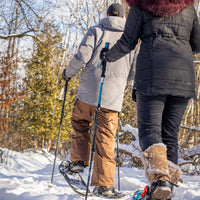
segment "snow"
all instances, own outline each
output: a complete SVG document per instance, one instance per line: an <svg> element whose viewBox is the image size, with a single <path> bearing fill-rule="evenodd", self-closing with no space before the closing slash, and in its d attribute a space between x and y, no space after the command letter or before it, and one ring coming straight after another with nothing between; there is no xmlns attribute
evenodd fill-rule
<svg viewBox="0 0 200 200"><path fill-rule="evenodd" d="M45 151L36 153L31 149L23 153L19 152L11 151L7 149L0 148L0 200L80 200L85 198L77 195L69 186L58 170L58 165L62 162L58 157L56 160L56 165L54 175L53 184L51 184L51 179L54 160L54 154L48 153ZM143 189L148 183L145 177L145 172L141 169L126 167L120 167L120 190L127 195L121 200L131 200L135 191L138 189ZM173 200L200 200L200 177L196 174L191 176L183 175L182 178L184 183L180 185ZM139 150L137 134L137 130L128 125L124 127L124 131L131 131L136 138L133 148L128 149L135 155L139 155ZM118 189L118 171L116 167L115 182L115 188ZM83 174L83 178L87 181L88 175L88 167ZM103 199L100 197L88 197L88 200L98 200ZM120 148L126 149L128 146L120 144ZM92 190L93 186L90 186L90 190ZM120 136L123 133L119 133Z"/></svg>

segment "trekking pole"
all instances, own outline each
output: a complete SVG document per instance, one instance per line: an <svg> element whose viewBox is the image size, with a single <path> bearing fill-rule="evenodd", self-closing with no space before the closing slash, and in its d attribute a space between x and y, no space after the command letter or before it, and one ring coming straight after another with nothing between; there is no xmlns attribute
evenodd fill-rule
<svg viewBox="0 0 200 200"><path fill-rule="evenodd" d="M118 189L120 192L120 173L119 164L120 166L119 157L119 126L117 129L117 156L118 170Z"/></svg>
<svg viewBox="0 0 200 200"><path fill-rule="evenodd" d="M102 61L102 68L101 81L99 95L98 104L96 109L97 113L96 111L95 124L94 130L93 141L91 151L90 164L88 178L86 191L85 200L87 200L87 199L89 188L90 177L92 165L93 157L93 155L95 151L95 145L96 135L98 123L98 119L100 110L101 100L102 90L105 76L106 66L106 61ZM108 49L109 47L109 43L106 43L105 48Z"/></svg>
<svg viewBox="0 0 200 200"><path fill-rule="evenodd" d="M120 192L120 165L119 150L119 126L117 129L117 154L118 168L118 189ZM118 123L120 127L121 130L122 128L122 124L120 119L119 117Z"/></svg>
<svg viewBox="0 0 200 200"><path fill-rule="evenodd" d="M51 181L51 185L53 182L53 180L55 168L56 158L58 153L58 149L60 136L61 129L63 116L64 116L64 108L66 96L68 84L69 80L67 80L65 85L64 94L63 102L62 107L61 116L60 120L59 131L58 135L56 148L55 153L55 157L53 167Z"/></svg>

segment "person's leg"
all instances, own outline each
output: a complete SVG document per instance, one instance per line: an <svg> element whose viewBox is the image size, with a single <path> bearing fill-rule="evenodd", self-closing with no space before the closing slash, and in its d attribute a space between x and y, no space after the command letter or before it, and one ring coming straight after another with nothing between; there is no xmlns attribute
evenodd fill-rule
<svg viewBox="0 0 200 200"><path fill-rule="evenodd" d="M140 145L142 150L141 157L142 163L143 163L147 179L150 183L150 195L152 199L166 199L171 193L171 186L169 182L169 172L167 156L166 150L167 152L166 146L162 142L161 130L162 126L162 116L165 105L167 95L151 96L146 96L138 93L136 94L137 100L137 107L138 121L139 137Z"/></svg>
<svg viewBox="0 0 200 200"><path fill-rule="evenodd" d="M146 96L141 94L137 92L136 95L137 101L136 99L137 105L137 117L138 123L139 141L142 151L144 151L150 146L156 143L162 143L161 128L162 130L162 117L164 106L165 106L166 96Z"/></svg>
<svg viewBox="0 0 200 200"><path fill-rule="evenodd" d="M94 155L94 165L93 169L92 182L91 184L95 186L104 186L113 187L114 185L114 180L116 163L114 159L114 154L115 142L114 137L115 137L118 124L118 112L113 111L106 109L101 108L99 115L98 126L96 136L96 141L95 143L96 151Z"/></svg>
<svg viewBox="0 0 200 200"><path fill-rule="evenodd" d="M162 139L163 143L167 146L167 154L168 160L169 160L174 163L177 164L178 160L178 137L179 127L185 110L188 103L188 98L181 97L168 95L167 99L163 113L162 128Z"/></svg>
<svg viewBox="0 0 200 200"><path fill-rule="evenodd" d="M92 118L91 117L95 112L95 106L92 106L83 102L79 100L78 99L75 103L71 119L72 129L73 127L73 132L71 140L71 148L70 159L72 162L77 161L84 161L88 163L89 163L90 151L90 139L89 130L91 126L92 122Z"/></svg>
<svg viewBox="0 0 200 200"><path fill-rule="evenodd" d="M178 137L179 127L185 110L188 103L189 98L174 96L169 95L168 94L167 99L163 113L162 128L162 138L163 142L167 147L168 168L169 168L169 181L175 185L178 185L179 182L183 182L181 178L181 168L177 165L178 161ZM173 197L175 194L175 188L173 187L171 196Z"/></svg>

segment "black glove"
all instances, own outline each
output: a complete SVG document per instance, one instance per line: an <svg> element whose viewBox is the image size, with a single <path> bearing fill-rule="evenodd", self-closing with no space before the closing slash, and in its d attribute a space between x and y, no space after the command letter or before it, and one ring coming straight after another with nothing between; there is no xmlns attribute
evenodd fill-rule
<svg viewBox="0 0 200 200"><path fill-rule="evenodd" d="M62 73L62 79L66 81L68 81L72 78L69 78L66 74L66 68L65 68Z"/></svg>
<svg viewBox="0 0 200 200"><path fill-rule="evenodd" d="M106 48L102 48L101 52L100 53L100 59L103 61L107 61L108 60L106 56L108 49Z"/></svg>

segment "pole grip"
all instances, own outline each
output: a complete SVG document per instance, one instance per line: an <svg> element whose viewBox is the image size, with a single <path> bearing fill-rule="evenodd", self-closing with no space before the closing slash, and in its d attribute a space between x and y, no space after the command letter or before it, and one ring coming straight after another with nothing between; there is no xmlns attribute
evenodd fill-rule
<svg viewBox="0 0 200 200"><path fill-rule="evenodd" d="M102 61L102 72L101 77L105 77L106 65L106 61ZM105 48L106 49L108 50L109 48L109 43L107 42L106 41Z"/></svg>

